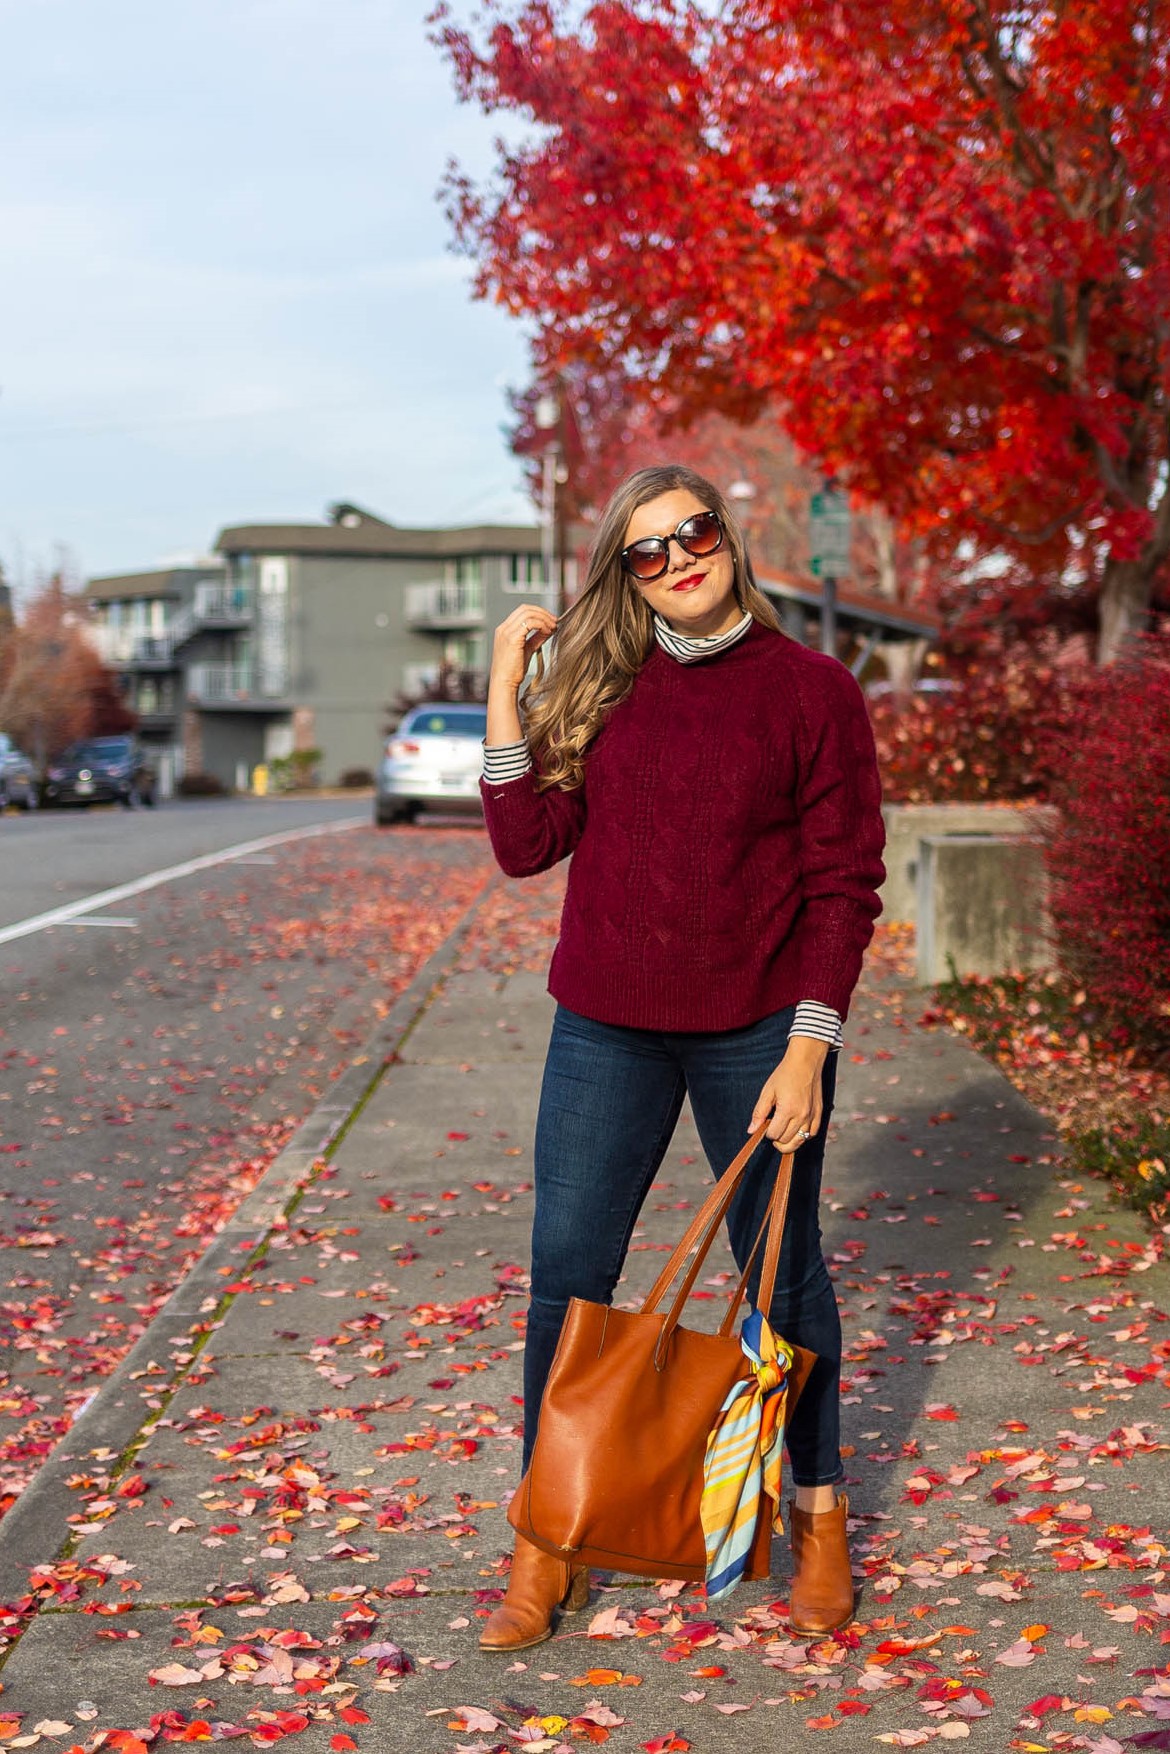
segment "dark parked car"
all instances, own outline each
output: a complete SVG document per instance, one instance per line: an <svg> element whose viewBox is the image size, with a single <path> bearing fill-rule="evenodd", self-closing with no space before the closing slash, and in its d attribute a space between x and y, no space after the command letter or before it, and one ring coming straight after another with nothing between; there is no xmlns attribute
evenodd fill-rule
<svg viewBox="0 0 1170 1754"><path fill-rule="evenodd" d="M34 766L31 760L18 749L6 733L0 732L0 811L10 803L25 811L36 808L39 801L39 794Z"/></svg>
<svg viewBox="0 0 1170 1754"><path fill-rule="evenodd" d="M486 732L486 705L437 703L411 708L387 743L376 781L375 820L381 826L402 818L412 821L422 808L473 814L483 811L478 782L482 771L482 742Z"/></svg>
<svg viewBox="0 0 1170 1754"><path fill-rule="evenodd" d="M157 780L155 771L145 751L133 735L124 734L91 738L72 746L50 765L44 790L45 804L119 802L129 809L139 802L153 807L157 796Z"/></svg>

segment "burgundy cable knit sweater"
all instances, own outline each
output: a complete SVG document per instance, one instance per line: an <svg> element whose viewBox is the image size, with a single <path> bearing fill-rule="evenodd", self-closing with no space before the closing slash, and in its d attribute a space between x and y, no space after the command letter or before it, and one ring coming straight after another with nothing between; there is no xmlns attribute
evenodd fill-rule
<svg viewBox="0 0 1170 1754"><path fill-rule="evenodd" d="M503 784L481 783L487 825L497 861L509 876L532 876L573 853L548 991L567 1008L600 1021L644 1029L705 1032L741 1027L806 998L820 1000L845 1016L880 905L884 832L873 737L860 688L846 667L756 622L738 645L683 667L657 646L585 755L585 783L578 791L538 790L533 772Z"/></svg>

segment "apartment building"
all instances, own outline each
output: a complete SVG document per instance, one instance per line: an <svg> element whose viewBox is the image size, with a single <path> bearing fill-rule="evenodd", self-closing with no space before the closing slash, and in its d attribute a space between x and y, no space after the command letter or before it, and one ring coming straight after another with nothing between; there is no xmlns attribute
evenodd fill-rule
<svg viewBox="0 0 1170 1754"><path fill-rule="evenodd" d="M246 789L257 765L309 749L320 750L319 777L332 785L348 770L375 768L395 700L433 687L444 665L485 679L493 631L520 600L547 601L542 586L541 532L534 525L423 529L401 528L351 504L338 504L323 523L230 525L219 533L212 557L195 564L89 581L94 644L121 675L128 700L140 716L142 738L156 748L164 784L186 772L209 772L230 788ZM837 653L859 673L878 642L931 642L939 633L938 615L862 592L843 581L837 600ZM765 566L757 575L794 639L819 644L821 589L815 580L773 572ZM565 562L568 600L577 590L577 560ZM570 549L580 551L586 532L574 530Z"/></svg>
<svg viewBox="0 0 1170 1754"><path fill-rule="evenodd" d="M334 784L347 769L375 767L393 701L435 685L442 665L485 676L493 631L520 599L543 601L540 529L530 525L407 530L350 504L339 504L322 524L246 524L223 529L206 563L91 580L87 586L95 645L122 676L129 701L141 715L141 733L172 773L206 771L233 788L247 785L256 766L307 748L320 749L320 778ZM575 589L575 563L569 560L567 587Z"/></svg>

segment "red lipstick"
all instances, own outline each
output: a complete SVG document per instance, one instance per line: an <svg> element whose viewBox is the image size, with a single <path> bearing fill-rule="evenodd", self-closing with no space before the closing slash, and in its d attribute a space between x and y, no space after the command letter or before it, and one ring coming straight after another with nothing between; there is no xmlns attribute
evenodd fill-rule
<svg viewBox="0 0 1170 1754"><path fill-rule="evenodd" d="M697 572L675 581L670 588L674 590L685 588L702 581L706 575L702 572Z"/></svg>

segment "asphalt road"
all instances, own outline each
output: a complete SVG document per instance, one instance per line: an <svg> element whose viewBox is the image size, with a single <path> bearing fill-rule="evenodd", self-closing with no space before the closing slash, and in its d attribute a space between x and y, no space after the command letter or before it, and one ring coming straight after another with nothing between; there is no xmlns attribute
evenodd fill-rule
<svg viewBox="0 0 1170 1754"><path fill-rule="evenodd" d="M372 807L367 796L352 800L241 799L172 801L157 809L128 811L114 806L0 813L0 930L63 903L71 902L185 861L215 853L249 840L315 824L370 820Z"/></svg>
<svg viewBox="0 0 1170 1754"><path fill-rule="evenodd" d="M0 820L0 1478L0 1511L23 1484L301 1120L316 1106L418 967L482 887L493 867L482 823L376 830L362 801L197 803L131 813L103 809ZM118 885L244 844L314 826L325 828L181 874L63 922L11 937L20 922Z"/></svg>

